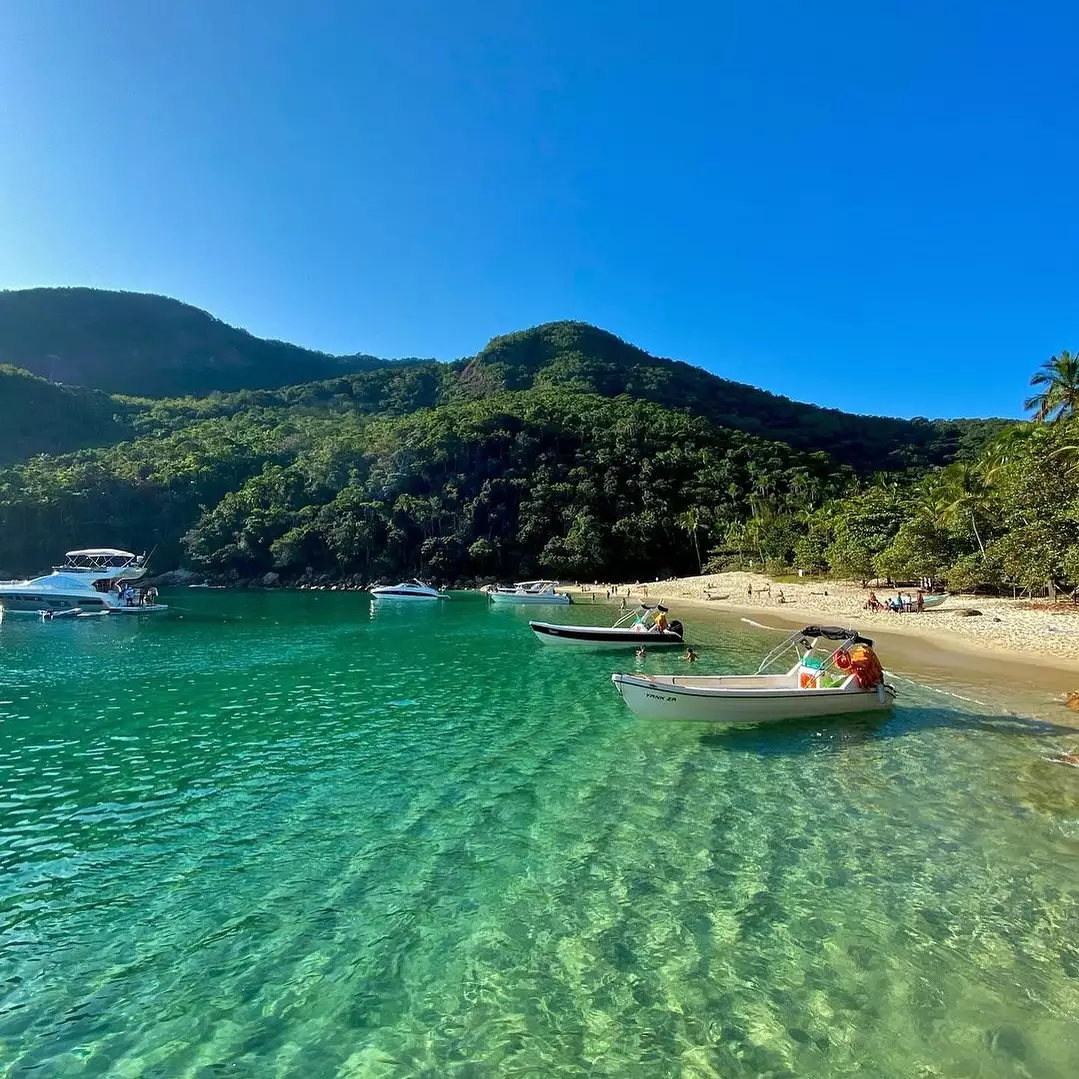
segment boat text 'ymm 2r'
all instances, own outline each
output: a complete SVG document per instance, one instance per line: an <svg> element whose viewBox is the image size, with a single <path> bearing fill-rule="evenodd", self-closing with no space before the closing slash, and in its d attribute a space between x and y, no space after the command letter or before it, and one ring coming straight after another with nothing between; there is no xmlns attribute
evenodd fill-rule
<svg viewBox="0 0 1079 1079"><path fill-rule="evenodd" d="M142 589L133 584L147 573L147 558L110 547L67 551L65 565L54 568L50 574L27 580L0 582L0 606L5 614L40 614L51 617L59 615L71 617L81 614L142 614L164 612L168 606L156 603L156 589Z"/></svg>
<svg viewBox="0 0 1079 1079"><path fill-rule="evenodd" d="M706 722L721 724L751 724L889 710L897 693L886 681L871 640L859 636L855 630L838 627L808 626L790 636L766 657L755 674L718 676L613 674L611 678L627 706L641 719ZM793 648L798 661L784 673L764 673Z"/></svg>

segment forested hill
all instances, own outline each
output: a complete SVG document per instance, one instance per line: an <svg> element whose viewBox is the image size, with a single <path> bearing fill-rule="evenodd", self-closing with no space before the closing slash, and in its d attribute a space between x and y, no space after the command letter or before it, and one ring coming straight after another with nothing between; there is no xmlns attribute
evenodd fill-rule
<svg viewBox="0 0 1079 1079"><path fill-rule="evenodd" d="M724 379L684 362L655 357L603 330L580 322L557 322L493 339L474 359L462 362L461 381L470 392L481 393L497 388L517 390L535 387L558 387L611 397L625 394L676 409L686 409L721 426L783 442L805 451L821 450L863 472L942 464L959 457L972 456L990 435L1007 424L994 420L907 420L852 414L799 402L748 385ZM865 402L869 410L875 403L871 398Z"/></svg>
<svg viewBox="0 0 1079 1079"><path fill-rule="evenodd" d="M56 384L9 366L0 364L0 465L43 453L55 454L90 446L108 445L133 437L135 430L128 420L140 411L139 407L98 391Z"/></svg>
<svg viewBox="0 0 1079 1079"><path fill-rule="evenodd" d="M184 408L200 416L262 405L334 407L369 414L400 415L419 408L460 402L508 390L561 389L612 398L624 395L699 415L722 427L785 443L806 452L823 451L863 473L935 465L970 456L1001 424L995 421L904 420L854 415L799 402L717 376L683 362L657 358L603 330L578 322L555 322L493 339L477 356L447 364L416 360L386 361L363 355L336 357L276 341L266 341L223 323L197 308L160 296L76 288L0 292L0 360L57 382L141 397L204 396L223 391L240 391L238 395ZM45 439L44 446L102 445L102 438L76 439L75 433L88 425L75 424L66 434ZM0 433L0 459L11 456Z"/></svg>
<svg viewBox="0 0 1079 1079"><path fill-rule="evenodd" d="M913 421L856 416L791 401L643 351L596 327L564 321L493 339L478 355L450 363L337 358L255 338L174 301L85 290L35 290L0 301L0 354L58 378L98 385L60 384L11 367L0 367L0 574L37 571L64 549L95 544L154 551L161 570L183 563L231 580L377 579L423 574L445 582L540 576L633 580L748 562L842 573L938 573L966 582L1079 582L1079 494L1079 470L1069 470L1075 443L1071 422L1024 435L1030 424L998 436L1005 421ZM166 386L192 389L189 395L154 398L104 393L102 387L145 393ZM1060 380L1079 387L1079 365L1065 357Z"/></svg>
<svg viewBox="0 0 1079 1079"><path fill-rule="evenodd" d="M79 288L40 288L0 292L0 361L51 380L110 392L148 396L166 396L282 386L369 368L383 362L368 356L335 357L279 341L265 340L226 324L194 306L157 295Z"/></svg>

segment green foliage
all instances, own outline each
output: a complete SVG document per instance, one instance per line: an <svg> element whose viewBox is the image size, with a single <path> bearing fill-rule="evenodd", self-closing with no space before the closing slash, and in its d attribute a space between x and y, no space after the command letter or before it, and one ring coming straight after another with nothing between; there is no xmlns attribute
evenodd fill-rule
<svg viewBox="0 0 1079 1079"><path fill-rule="evenodd" d="M1059 355L1051 357L1031 378L1031 387L1040 387L1039 391L1024 402L1024 409L1035 412L1034 419L1038 421L1053 420L1075 416L1079 410L1079 355L1074 355L1063 349Z"/></svg>
<svg viewBox="0 0 1079 1079"><path fill-rule="evenodd" d="M946 577L952 588L1012 586L1050 594L1079 585L1079 419L1071 418L1066 352L1054 359L1056 382L1046 375L1046 423L869 419L802 405L643 352L611 335L580 323L555 323L493 340L476 358L451 364L332 359L332 377L296 385L279 384L304 359L271 342L259 342L174 301L79 290L36 290L0 296L0 313L22 310L0 333L0 349L58 348L49 363L76 355L79 376L138 371L140 390L162 374L200 391L230 382L249 388L157 400L117 396L50 383L12 368L0 368L0 563L10 572L37 571L56 550L100 542L156 550L162 568L187 560L216 574L255 579L271 570L291 581L309 573L381 578L423 573L448 581L491 576L630 580L699 572L705 550L709 568L794 567L848 577ZM74 312L72 326L42 329L45 312L56 311L57 295ZM206 375L207 341L225 358L229 376ZM125 311L134 322L116 327Z"/></svg>
<svg viewBox="0 0 1079 1079"><path fill-rule="evenodd" d="M114 393L136 393L155 396L279 386L367 368L383 362L364 356L338 358L282 342L263 340L220 321L192 306L163 296L82 288L40 288L0 292L0 362L20 367L53 381L85 386Z"/></svg>
<svg viewBox="0 0 1079 1079"><path fill-rule="evenodd" d="M61 453L89 446L112 444L132 436L132 408L123 402L93 390L57 385L10 366L0 365L0 464L27 458L40 453Z"/></svg>

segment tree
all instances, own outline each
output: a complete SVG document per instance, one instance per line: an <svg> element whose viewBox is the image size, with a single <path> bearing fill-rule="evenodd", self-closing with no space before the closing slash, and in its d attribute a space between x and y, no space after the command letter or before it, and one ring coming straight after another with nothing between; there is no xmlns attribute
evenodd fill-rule
<svg viewBox="0 0 1079 1079"><path fill-rule="evenodd" d="M699 573L703 573L703 562L701 555L698 537L698 529L700 525L700 512L698 508L694 507L679 514L677 519L679 525L692 539L696 555Z"/></svg>
<svg viewBox="0 0 1079 1079"><path fill-rule="evenodd" d="M1041 387L1040 391L1024 401L1024 408L1029 411L1034 410L1034 420L1053 422L1062 418L1075 416L1079 411L1079 356L1062 349L1059 354L1044 363L1031 379L1031 387Z"/></svg>

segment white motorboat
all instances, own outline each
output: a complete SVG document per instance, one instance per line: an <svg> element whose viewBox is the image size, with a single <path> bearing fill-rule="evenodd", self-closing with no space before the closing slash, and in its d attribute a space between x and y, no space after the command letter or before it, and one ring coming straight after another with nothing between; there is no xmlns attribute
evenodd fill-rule
<svg viewBox="0 0 1079 1079"><path fill-rule="evenodd" d="M27 580L0 582L0 605L7 614L38 614L45 611L120 614L141 614L163 612L168 606L156 602L156 589L142 589L133 584L147 572L146 557L111 548L95 548L67 552L65 565L54 568L50 574Z"/></svg>
<svg viewBox="0 0 1079 1079"><path fill-rule="evenodd" d="M640 610L628 612L611 627L554 624L531 620L528 625L543 644L583 646L603 648L651 648L680 646L684 644L683 627L679 620L667 621L668 609L661 605L641 605Z"/></svg>
<svg viewBox="0 0 1079 1079"><path fill-rule="evenodd" d="M857 713L886 711L892 707L897 691L884 681L884 674L870 641L853 630L837 627L809 626L793 634L767 656L755 674L723 676L612 674L612 679L625 704L638 716L645 719L704 722L730 725L763 723ZM786 673L764 673L793 648L798 660Z"/></svg>
<svg viewBox="0 0 1079 1079"><path fill-rule="evenodd" d="M552 580L516 582L512 587L500 586L488 592L490 601L497 604L540 605L564 605L572 603L571 597L566 593L555 591L559 582Z"/></svg>
<svg viewBox="0 0 1079 1079"><path fill-rule="evenodd" d="M406 600L437 600L445 598L438 590L417 579L410 582L403 582L396 585L374 587L368 590L372 596L379 599Z"/></svg>

